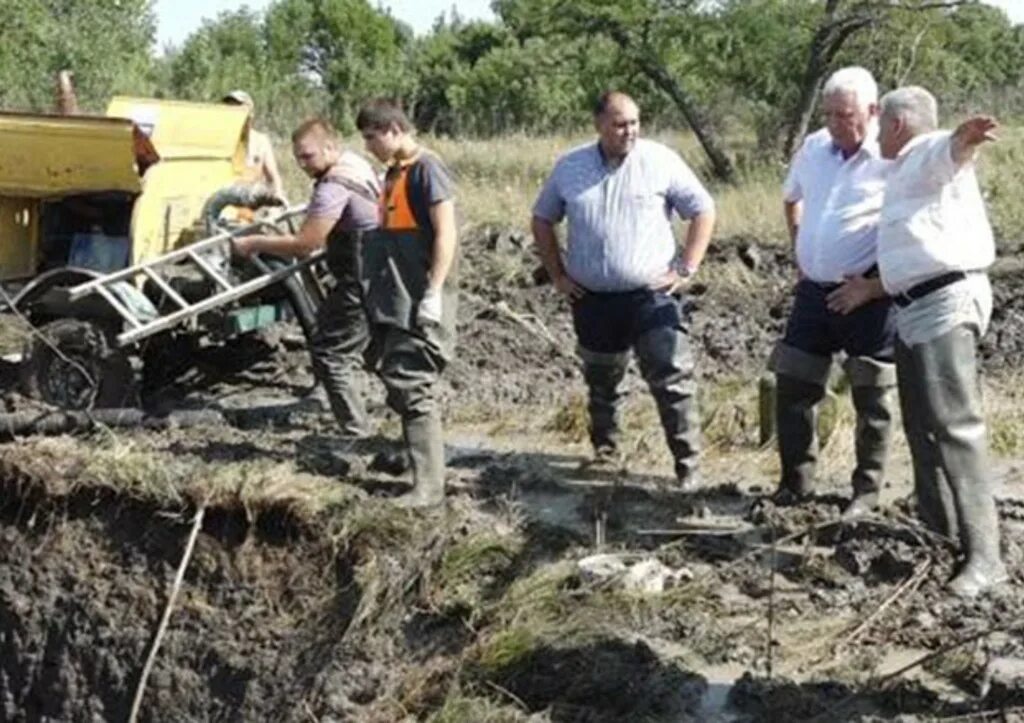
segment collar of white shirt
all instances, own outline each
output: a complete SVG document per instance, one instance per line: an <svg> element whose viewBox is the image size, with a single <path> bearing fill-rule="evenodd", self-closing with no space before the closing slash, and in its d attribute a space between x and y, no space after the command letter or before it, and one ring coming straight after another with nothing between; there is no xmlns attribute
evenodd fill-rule
<svg viewBox="0 0 1024 723"><path fill-rule="evenodd" d="M922 143L929 137L930 133L921 133L910 139L897 154L897 158L907 155L913 148Z"/></svg>

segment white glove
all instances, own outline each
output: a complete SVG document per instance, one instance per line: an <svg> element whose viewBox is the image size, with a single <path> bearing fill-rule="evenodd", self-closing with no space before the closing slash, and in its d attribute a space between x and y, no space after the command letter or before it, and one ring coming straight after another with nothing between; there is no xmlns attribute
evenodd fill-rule
<svg viewBox="0 0 1024 723"><path fill-rule="evenodd" d="M440 289L428 288L425 293L419 305L417 312L417 325L424 326L428 324L440 324L442 317L442 298Z"/></svg>

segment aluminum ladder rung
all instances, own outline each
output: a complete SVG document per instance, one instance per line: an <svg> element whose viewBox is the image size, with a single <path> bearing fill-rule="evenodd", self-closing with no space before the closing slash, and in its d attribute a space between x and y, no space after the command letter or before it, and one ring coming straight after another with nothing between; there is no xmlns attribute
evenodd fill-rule
<svg viewBox="0 0 1024 723"><path fill-rule="evenodd" d="M132 312L125 306L121 302L111 290L104 286L100 286L97 290L100 295L131 325L136 328L140 328L142 324L133 312Z"/></svg>
<svg viewBox="0 0 1024 723"><path fill-rule="evenodd" d="M163 293L181 308L188 308L188 302L174 290L172 286L162 277L154 271L152 267L146 267L142 269L142 273L159 287Z"/></svg>
<svg viewBox="0 0 1024 723"><path fill-rule="evenodd" d="M198 253L192 251L188 254L188 258L194 262L206 275L214 281L226 291L231 291L234 287L212 264Z"/></svg>
<svg viewBox="0 0 1024 723"><path fill-rule="evenodd" d="M118 281L130 281L139 275L145 273L145 269L155 269L159 267L175 265L188 260L195 254L223 245L236 237L247 235L273 224L279 223L305 212L307 206L301 205L286 210L272 218L229 231L224 232L150 260L77 285L69 290L69 300L76 301L96 291L97 287L111 284Z"/></svg>
<svg viewBox="0 0 1024 723"><path fill-rule="evenodd" d="M301 261L256 278L235 285L230 288L178 310L159 317L136 328L123 332L117 337L119 344L124 345L137 341L150 335L173 327L185 320L193 320L201 314L260 290L276 283L324 258L325 252L321 251Z"/></svg>

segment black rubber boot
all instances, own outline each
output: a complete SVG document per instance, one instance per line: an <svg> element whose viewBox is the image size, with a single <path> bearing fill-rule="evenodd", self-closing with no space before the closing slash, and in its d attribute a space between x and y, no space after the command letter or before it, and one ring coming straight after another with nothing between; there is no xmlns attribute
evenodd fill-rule
<svg viewBox="0 0 1024 723"><path fill-rule="evenodd" d="M583 356L583 375L588 388L588 408L590 427L590 438L596 457L615 458L618 447L619 430L618 421L618 406L623 395L620 391L620 385L625 375L628 356L615 354L615 358L599 359Z"/></svg>
<svg viewBox="0 0 1024 723"><path fill-rule="evenodd" d="M778 374L776 392L776 426L780 459L782 468L778 496L797 501L811 495L814 485L814 473L817 460L816 407L826 395L825 385L812 384L783 374Z"/></svg>
<svg viewBox="0 0 1024 723"><path fill-rule="evenodd" d="M403 430L409 453L409 458L413 481L413 490L393 499L396 505L411 508L424 508L438 506L445 502L444 481L445 470L442 426L438 414L430 414L403 419Z"/></svg>
<svg viewBox="0 0 1024 723"><path fill-rule="evenodd" d="M953 593L965 597L973 597L993 586L1006 581L1008 576L1000 558L998 519L989 469L986 433L977 374L976 335L970 327L958 326L943 336L912 348L898 346L898 358L904 362L899 374L925 404L924 409L910 410L912 414L924 414L924 422L933 436L941 465L952 494L961 545L966 559L964 566L948 587Z"/></svg>
<svg viewBox="0 0 1024 723"><path fill-rule="evenodd" d="M842 513L848 519L865 515L878 509L879 496L890 445L892 421L891 406L893 386L856 385L851 387L851 394L856 413L856 427L855 440L856 466L852 476L853 497Z"/></svg>

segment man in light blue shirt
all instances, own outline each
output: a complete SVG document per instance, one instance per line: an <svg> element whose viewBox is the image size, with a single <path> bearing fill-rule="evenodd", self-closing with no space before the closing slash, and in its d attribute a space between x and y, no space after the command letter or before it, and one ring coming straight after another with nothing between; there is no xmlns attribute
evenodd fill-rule
<svg viewBox="0 0 1024 723"><path fill-rule="evenodd" d="M613 460L617 453L619 391L631 349L636 352L640 369L656 401L679 483L685 489L695 487L699 429L693 359L679 296L702 261L710 240L715 218L713 199L677 153L661 144L639 138L639 110L631 97L615 91L603 94L594 108L598 141L571 150L560 158L534 204L532 229L540 256L556 288L569 299L589 396L590 436L598 461ZM680 255L671 226L672 212L689 221L685 245ZM564 217L569 224L564 259L554 229Z"/></svg>

